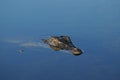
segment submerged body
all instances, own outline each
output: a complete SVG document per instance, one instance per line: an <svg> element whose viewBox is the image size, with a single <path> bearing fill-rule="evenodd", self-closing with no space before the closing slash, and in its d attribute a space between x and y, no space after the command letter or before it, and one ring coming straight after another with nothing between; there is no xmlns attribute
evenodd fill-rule
<svg viewBox="0 0 120 80"><path fill-rule="evenodd" d="M53 36L47 39L43 39L43 41L44 43L49 45L50 47L56 51L63 50L67 50L71 51L74 55L78 55L82 54L82 50L80 50L80 49L75 47L72 42L69 36Z"/></svg>

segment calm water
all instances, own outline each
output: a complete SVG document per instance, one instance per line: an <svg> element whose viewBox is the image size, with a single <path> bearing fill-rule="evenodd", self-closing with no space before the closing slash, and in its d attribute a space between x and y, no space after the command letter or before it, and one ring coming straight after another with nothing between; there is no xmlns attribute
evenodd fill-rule
<svg viewBox="0 0 120 80"><path fill-rule="evenodd" d="M1 0L0 3L0 80L120 80L120 0ZM69 53L63 52L56 52L51 49L47 48L32 46L19 46L24 43L39 42L42 38L47 37L53 35L69 35L76 46L84 50L84 54L76 57ZM20 54L17 52L20 48L25 50L23 54Z"/></svg>

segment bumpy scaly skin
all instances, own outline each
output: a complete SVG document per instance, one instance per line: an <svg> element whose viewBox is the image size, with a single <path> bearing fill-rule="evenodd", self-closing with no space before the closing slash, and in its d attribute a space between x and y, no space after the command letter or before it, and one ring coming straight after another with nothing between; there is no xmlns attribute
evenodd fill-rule
<svg viewBox="0 0 120 80"><path fill-rule="evenodd" d="M52 37L44 40L43 39L44 43L48 44L51 48L57 51L62 50L67 50L71 51L74 55L78 55L82 54L82 50L80 50L80 49L75 47L72 43L69 37L67 36L61 36L59 37Z"/></svg>

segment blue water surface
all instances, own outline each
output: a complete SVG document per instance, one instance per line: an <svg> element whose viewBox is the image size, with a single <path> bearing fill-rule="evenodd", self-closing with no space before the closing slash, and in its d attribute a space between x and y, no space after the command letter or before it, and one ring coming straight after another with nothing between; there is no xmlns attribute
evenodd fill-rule
<svg viewBox="0 0 120 80"><path fill-rule="evenodd" d="M0 3L0 80L120 80L120 0L1 0ZM33 47L22 47L17 44L6 42L12 40L18 40L39 42L42 38L47 37L53 35L66 35L70 36L72 40L75 45L83 50L85 53L79 56L75 56L70 53L60 51L58 52L52 50L52 49ZM16 51L20 49L25 49L24 53L20 54Z"/></svg>

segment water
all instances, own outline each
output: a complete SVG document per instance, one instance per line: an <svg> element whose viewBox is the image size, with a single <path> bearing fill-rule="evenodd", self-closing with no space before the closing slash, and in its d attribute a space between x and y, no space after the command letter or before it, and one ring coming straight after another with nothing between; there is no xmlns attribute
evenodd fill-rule
<svg viewBox="0 0 120 80"><path fill-rule="evenodd" d="M120 32L120 1L118 0L80 0L40 0L42 1L36 0L6 0L2 1L0 1L0 80L86 80L90 79L91 80L120 80L120 53L120 36L119 38ZM84 54L78 56L74 56L70 53L62 52L63 51L57 52L45 46L39 48L38 44L42 38L46 38L52 35L69 35L76 46L84 50ZM24 53L20 54L17 51L20 49L24 49Z"/></svg>

